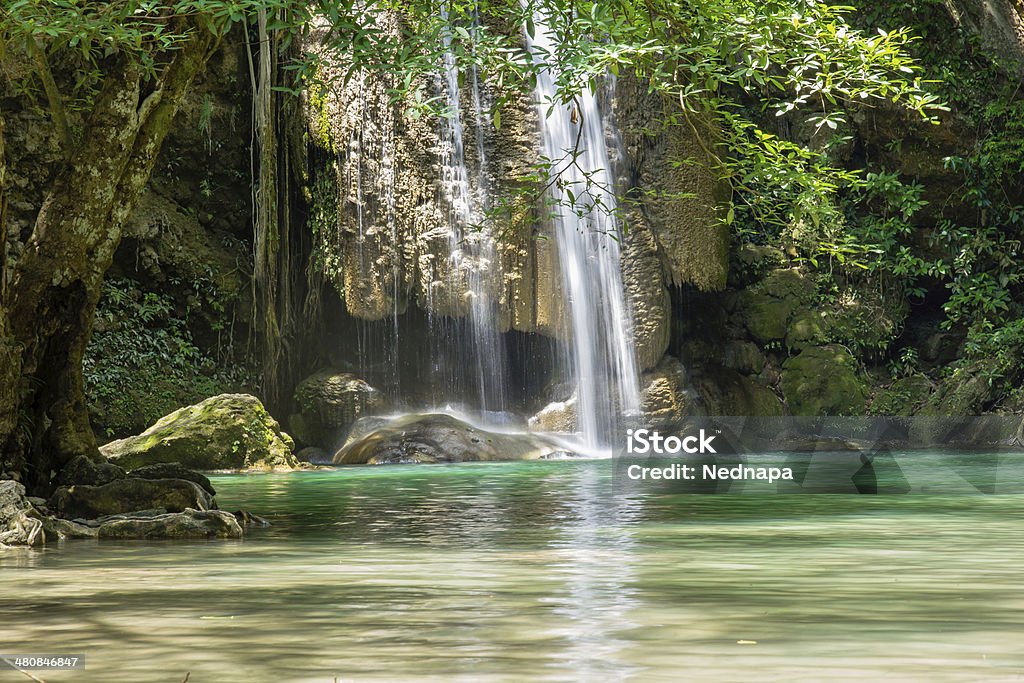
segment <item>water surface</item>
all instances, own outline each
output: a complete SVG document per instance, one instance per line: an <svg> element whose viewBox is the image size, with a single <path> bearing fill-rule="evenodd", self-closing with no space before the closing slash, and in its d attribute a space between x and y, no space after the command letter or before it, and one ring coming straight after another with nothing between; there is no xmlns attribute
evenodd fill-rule
<svg viewBox="0 0 1024 683"><path fill-rule="evenodd" d="M243 541L179 542L81 542L0 554L0 652L85 653L85 671L37 672L45 681L180 681L190 672L190 681L634 681L1024 681L1024 527L1020 495L663 495L615 491L608 462L559 462L372 467L286 474L217 476L222 508L244 507L273 520L273 528L254 531ZM30 680L15 672L0 672L0 680Z"/></svg>

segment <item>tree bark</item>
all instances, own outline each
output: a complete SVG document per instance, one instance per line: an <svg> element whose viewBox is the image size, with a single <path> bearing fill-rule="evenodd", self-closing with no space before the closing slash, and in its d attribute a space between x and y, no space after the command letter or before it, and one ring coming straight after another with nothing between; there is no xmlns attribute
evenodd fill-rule
<svg viewBox="0 0 1024 683"><path fill-rule="evenodd" d="M18 389L17 422L27 425L27 430L0 426L0 448L8 468L14 467L31 491L46 492L55 473L74 456L100 457L89 423L84 392L82 362L104 276L120 241L123 227L151 174L153 164L187 89L210 57L215 40L209 32L197 29L163 68L153 91L143 96L142 66L122 60L107 78L93 108L83 136L64 170L58 175L40 211L23 255L17 262L4 303L11 332L21 348Z"/></svg>

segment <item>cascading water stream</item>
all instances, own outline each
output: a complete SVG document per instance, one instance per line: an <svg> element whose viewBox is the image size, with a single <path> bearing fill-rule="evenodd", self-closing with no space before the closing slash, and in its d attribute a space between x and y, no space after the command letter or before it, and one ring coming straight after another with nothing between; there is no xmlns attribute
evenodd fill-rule
<svg viewBox="0 0 1024 683"><path fill-rule="evenodd" d="M542 134L544 155L552 164L550 193L556 214L552 218L563 284L570 318L568 366L577 389L577 429L588 448L599 448L615 442L623 415L638 414L640 405L638 371L631 340L632 320L625 296L620 261L620 238L604 122L596 93L585 87L571 108L557 100L556 67L545 61L557 51L555 42L542 16L534 15L534 36L526 35L527 45L535 62L547 65L538 74L535 96Z"/></svg>
<svg viewBox="0 0 1024 683"><path fill-rule="evenodd" d="M476 192L472 187L466 161L465 132L462 116L462 95L455 56L451 49L451 36L445 34L444 87L449 113L442 120L441 144L446 144L442 158L442 183L449 208L450 284L453 292L465 290L469 300L468 315L468 339L472 381L479 400L479 408L485 413L504 413L507 409L506 389L505 350L500 330L499 312L495 292L500 280L494 240L483 220L488 190L485 171L486 159L483 130L484 120L480 86L476 69L471 70L471 98L476 127Z"/></svg>

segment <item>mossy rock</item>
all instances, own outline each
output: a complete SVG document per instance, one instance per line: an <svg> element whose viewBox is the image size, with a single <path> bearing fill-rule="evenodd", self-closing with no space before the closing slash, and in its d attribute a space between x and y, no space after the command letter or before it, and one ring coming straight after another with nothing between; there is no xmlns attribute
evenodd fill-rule
<svg viewBox="0 0 1024 683"><path fill-rule="evenodd" d="M928 399L934 388L930 379L923 375L911 375L897 380L877 393L871 403L869 411L874 415L897 416L910 416L915 414Z"/></svg>
<svg viewBox="0 0 1024 683"><path fill-rule="evenodd" d="M125 515L105 521L98 529L98 537L102 539L193 539L216 538L241 538L244 532L235 515L217 510L203 510L187 509L180 512L154 515Z"/></svg>
<svg viewBox="0 0 1024 683"><path fill-rule="evenodd" d="M855 359L846 348L838 345L827 345L807 348L797 355L788 359L783 365L781 376L781 386L792 415L814 416L823 415L864 415L867 396L866 387L858 375L858 367Z"/></svg>
<svg viewBox="0 0 1024 683"><path fill-rule="evenodd" d="M923 415L940 416L970 416L982 414L987 406L995 400L1000 389L999 384L990 382L989 377L997 371L998 361L986 359L963 364L944 380L919 412Z"/></svg>
<svg viewBox="0 0 1024 683"><path fill-rule="evenodd" d="M828 326L822 315L813 311L803 310L794 314L793 319L788 328L785 339L788 349L802 350L804 348L822 343L826 338Z"/></svg>
<svg viewBox="0 0 1024 683"><path fill-rule="evenodd" d="M695 383L698 391L703 401L706 412L713 416L731 416L776 417L783 415L783 404L770 388L732 370L724 367L706 368Z"/></svg>
<svg viewBox="0 0 1024 683"><path fill-rule="evenodd" d="M746 341L733 341L726 345L723 352L723 365L744 374L757 375L764 369L767 361L765 356L756 344Z"/></svg>
<svg viewBox="0 0 1024 683"><path fill-rule="evenodd" d="M204 470L277 469L294 467L298 464L293 454L294 443L256 397L244 394L223 394L205 400L198 404L179 409L159 420L142 434L112 442L102 447L101 452L111 461L128 470L158 463L179 463L186 468Z"/></svg>
<svg viewBox="0 0 1024 683"><path fill-rule="evenodd" d="M776 298L790 301L795 304L806 305L814 301L817 291L815 283L797 269L778 269L772 271L757 285L755 289Z"/></svg>
<svg viewBox="0 0 1024 683"><path fill-rule="evenodd" d="M786 337L789 319L794 309L794 302L762 294L748 293L743 299L741 313L744 324L753 338L759 342L764 343L781 340Z"/></svg>

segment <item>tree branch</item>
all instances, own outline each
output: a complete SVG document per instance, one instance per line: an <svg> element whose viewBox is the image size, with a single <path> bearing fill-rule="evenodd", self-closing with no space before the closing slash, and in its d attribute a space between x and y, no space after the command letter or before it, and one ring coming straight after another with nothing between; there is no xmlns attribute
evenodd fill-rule
<svg viewBox="0 0 1024 683"><path fill-rule="evenodd" d="M43 47L39 45L36 39L32 38L28 42L28 49L42 83L48 102L49 108L61 142L65 159L70 157L73 147L72 137L62 97L56 83L51 70Z"/></svg>

